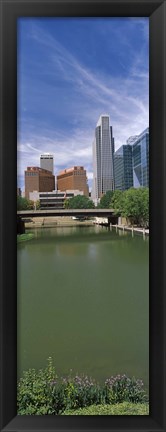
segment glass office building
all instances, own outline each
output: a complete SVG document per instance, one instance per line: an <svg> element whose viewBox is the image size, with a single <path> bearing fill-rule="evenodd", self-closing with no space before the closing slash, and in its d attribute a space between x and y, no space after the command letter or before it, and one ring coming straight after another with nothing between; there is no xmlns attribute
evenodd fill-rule
<svg viewBox="0 0 166 432"><path fill-rule="evenodd" d="M141 133L134 143L132 147L133 151L133 183L134 187L149 187L149 128L147 128Z"/></svg>
<svg viewBox="0 0 166 432"><path fill-rule="evenodd" d="M133 177L132 156L132 146L130 145L123 145L115 152L114 157L114 166L115 186L115 190L121 190L123 191L133 187Z"/></svg>
<svg viewBox="0 0 166 432"><path fill-rule="evenodd" d="M114 169L113 165L114 143L114 139L112 135L112 126L110 126L110 118L108 114L100 116L95 129L95 136L93 144L93 182L92 195L94 200L98 200L104 194L109 190L114 190Z"/></svg>

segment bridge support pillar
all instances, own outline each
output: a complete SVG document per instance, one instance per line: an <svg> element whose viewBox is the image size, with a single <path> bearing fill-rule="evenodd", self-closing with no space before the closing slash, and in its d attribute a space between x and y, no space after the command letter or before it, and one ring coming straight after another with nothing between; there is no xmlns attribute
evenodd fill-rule
<svg viewBox="0 0 166 432"><path fill-rule="evenodd" d="M108 226L110 226L112 218L110 217L108 217Z"/></svg>
<svg viewBox="0 0 166 432"><path fill-rule="evenodd" d="M111 221L111 217L108 217L108 229L110 230Z"/></svg>
<svg viewBox="0 0 166 432"><path fill-rule="evenodd" d="M25 224L23 220L19 217L17 217L17 234L24 234L25 232Z"/></svg>

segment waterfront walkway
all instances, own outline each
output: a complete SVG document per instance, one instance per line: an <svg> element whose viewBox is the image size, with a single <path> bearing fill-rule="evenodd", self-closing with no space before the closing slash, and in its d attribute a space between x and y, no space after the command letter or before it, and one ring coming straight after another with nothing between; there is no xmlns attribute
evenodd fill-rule
<svg viewBox="0 0 166 432"><path fill-rule="evenodd" d="M131 227L124 225L110 225L110 227L112 227L116 229L116 230L119 229L125 231L129 231L134 232L145 235L149 236L149 229L142 228L136 227Z"/></svg>
<svg viewBox="0 0 166 432"><path fill-rule="evenodd" d="M139 227L134 226L130 226L123 224L111 224L110 222L110 229L114 228L117 232L118 229L124 231L131 231L133 233L137 233L149 236L149 229L147 229ZM107 219L105 218L95 218L94 223L95 224L100 225L104 225L108 226Z"/></svg>

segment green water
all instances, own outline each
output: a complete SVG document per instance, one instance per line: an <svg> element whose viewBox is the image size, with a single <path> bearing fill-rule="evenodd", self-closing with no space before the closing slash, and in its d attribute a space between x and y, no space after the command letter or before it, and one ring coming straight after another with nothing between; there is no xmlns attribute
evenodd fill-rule
<svg viewBox="0 0 166 432"><path fill-rule="evenodd" d="M68 374L72 368L73 373L86 373L101 382L107 377L120 373L141 378L148 387L148 381L149 317L149 242L141 236L121 232L111 231L101 227L85 227L62 227L34 230L35 238L28 242L18 243L18 377L22 374L23 370L33 367L37 368L45 367L47 358L52 355L58 374L63 375Z"/></svg>

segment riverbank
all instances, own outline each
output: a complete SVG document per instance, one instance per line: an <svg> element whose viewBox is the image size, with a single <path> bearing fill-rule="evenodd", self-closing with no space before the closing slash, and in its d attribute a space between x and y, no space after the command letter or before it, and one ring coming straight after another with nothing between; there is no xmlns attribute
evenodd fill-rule
<svg viewBox="0 0 166 432"><path fill-rule="evenodd" d="M149 229L142 228L138 227L132 227L124 225L110 225L110 227L115 229L118 230L118 229L124 231L129 231L133 233L135 233L142 234L146 236L149 236Z"/></svg>
<svg viewBox="0 0 166 432"><path fill-rule="evenodd" d="M121 403L117 403L113 405L106 404L104 405L91 405L89 406L90 407L80 408L76 410L67 410L61 415L119 415L149 415L149 404L147 403L137 403L123 402Z"/></svg>
<svg viewBox="0 0 166 432"><path fill-rule="evenodd" d="M25 222L25 228L28 229L33 229L38 227L43 228L47 228L61 226L67 227L72 226L92 226L94 223L94 221L90 219L79 221L81 220L72 219L72 217L62 216L60 217L34 217L30 219L32 220L26 221Z"/></svg>
<svg viewBox="0 0 166 432"><path fill-rule="evenodd" d="M110 229L112 229L112 228L117 230L128 231L133 232L131 233L143 234L143 236L149 236L149 229L147 229L135 226L129 226L125 224L110 224ZM108 222L106 218L95 218L93 222L93 223L97 225L106 226L108 227Z"/></svg>
<svg viewBox="0 0 166 432"><path fill-rule="evenodd" d="M106 219L100 218L95 218L86 220L82 220L72 219L72 217L62 216L60 217L34 217L29 220L25 221L25 228L27 229L44 228L48 228L60 226L66 227L75 226L86 226L86 227L95 225L108 226L108 223ZM132 234L136 233L137 234L141 234L144 236L149 236L149 229L142 228L138 227L133 227L122 224L118 224L114 225L110 224L110 229L114 229L119 230L132 232Z"/></svg>

